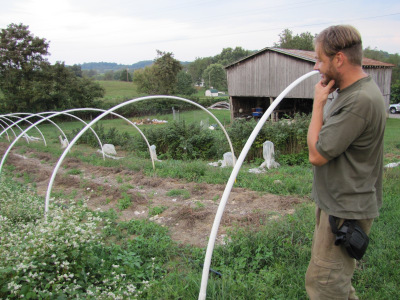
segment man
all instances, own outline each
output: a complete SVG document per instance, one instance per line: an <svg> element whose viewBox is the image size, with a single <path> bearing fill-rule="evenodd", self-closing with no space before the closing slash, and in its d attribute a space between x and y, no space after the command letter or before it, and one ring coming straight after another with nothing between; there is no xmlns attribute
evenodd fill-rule
<svg viewBox="0 0 400 300"><path fill-rule="evenodd" d="M345 219L355 219L363 230L368 234L382 202L383 139L386 117L384 102L381 92L370 76L362 71L362 43L360 34L354 27L346 25L328 27L315 38L316 62L314 69L320 71L321 79L315 86L313 109L307 140L309 149L309 159L314 167L314 178L312 196L316 204L316 221L311 258L306 275L306 289L310 299L358 299L351 283L356 261L351 258L344 247L334 245L335 238L329 223L329 214L338 218L337 224L340 228ZM326 106L328 95L337 89L337 96L328 107Z"/></svg>

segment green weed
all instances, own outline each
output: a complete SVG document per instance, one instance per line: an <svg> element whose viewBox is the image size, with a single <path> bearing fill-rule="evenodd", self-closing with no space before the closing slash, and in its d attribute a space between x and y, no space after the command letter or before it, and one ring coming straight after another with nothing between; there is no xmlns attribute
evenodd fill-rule
<svg viewBox="0 0 400 300"><path fill-rule="evenodd" d="M122 198L118 200L117 205L119 209L120 210L124 210L130 207L132 203L132 200L130 195L124 192L122 194Z"/></svg>
<svg viewBox="0 0 400 300"><path fill-rule="evenodd" d="M166 206L156 206L154 207L150 207L149 209L148 216L150 217L161 214L161 213L167 209L169 208Z"/></svg>
<svg viewBox="0 0 400 300"><path fill-rule="evenodd" d="M166 195L171 197L178 196L182 197L184 199L189 199L190 197L190 192L188 190L182 189L173 189L169 191L168 191Z"/></svg>

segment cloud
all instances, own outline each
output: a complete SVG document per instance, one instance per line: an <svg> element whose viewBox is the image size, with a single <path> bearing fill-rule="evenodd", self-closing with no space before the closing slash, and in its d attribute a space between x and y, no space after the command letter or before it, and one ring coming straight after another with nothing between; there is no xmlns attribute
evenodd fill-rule
<svg viewBox="0 0 400 300"><path fill-rule="evenodd" d="M107 1L103 0L14 0L6 3L0 12L0 28L4 28L11 23L22 23L29 26L33 35L50 40L50 62L61 61L71 64L93 61L105 61L121 63L132 63L142 60L153 59L156 55L156 49L173 52L178 60L193 60L197 57L215 56L224 48L240 46L246 49L257 50L270 46L279 40L279 34L288 27L296 34L307 31L317 33L329 25L340 23L354 24L362 33L365 46L375 47L393 53L398 52L400 45L397 28L400 28L400 5L391 0L380 3L365 2L360 0L349 1L339 0L308 0L290 0L273 3L268 1L252 0L245 2L241 0L202 1L196 0L154 0L150 1L126 0Z"/></svg>

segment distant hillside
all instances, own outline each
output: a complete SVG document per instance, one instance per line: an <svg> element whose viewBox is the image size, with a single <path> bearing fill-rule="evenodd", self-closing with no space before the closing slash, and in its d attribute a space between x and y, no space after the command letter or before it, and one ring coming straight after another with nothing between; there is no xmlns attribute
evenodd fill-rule
<svg viewBox="0 0 400 300"><path fill-rule="evenodd" d="M150 65L153 64L153 60L148 60L144 61L141 61L131 65L126 65L114 63L106 62L94 62L84 63L80 65L82 70L96 70L101 73L103 73L109 71L117 71L122 69L126 69L133 70L140 69Z"/></svg>
<svg viewBox="0 0 400 300"><path fill-rule="evenodd" d="M114 63L106 62L92 62L80 64L82 70L95 70L99 72L100 73L104 73L108 71L116 71L124 69L134 70L144 68L144 67L152 65L154 61L152 60L144 60L146 61L141 61L131 65L126 65ZM191 62L181 62L182 65L186 65L190 63Z"/></svg>

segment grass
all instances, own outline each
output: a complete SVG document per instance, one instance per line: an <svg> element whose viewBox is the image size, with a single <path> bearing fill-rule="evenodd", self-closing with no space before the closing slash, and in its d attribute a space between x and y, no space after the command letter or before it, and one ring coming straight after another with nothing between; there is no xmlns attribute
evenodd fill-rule
<svg viewBox="0 0 400 300"><path fill-rule="evenodd" d="M391 163L395 163L400 161L400 142L399 138L400 134L400 119L389 118L387 120L385 133L384 152L385 153L384 160L384 164Z"/></svg>
<svg viewBox="0 0 400 300"><path fill-rule="evenodd" d="M0 187L0 298L18 298L23 295L27 298L123 298L136 297L140 299L196 299L198 295L205 249L174 244L169 236L167 229L145 220L124 222L116 222L117 213L113 210L101 213L89 211L84 205L65 201L61 203L54 201L48 223L43 221L43 200L13 179L13 166L5 164ZM228 233L226 245L217 246L214 251L208 288L207 299L307 299L304 287L304 275L308 264L314 223L314 205L309 202L297 207L294 213L266 223L258 228L236 228ZM400 241L397 237L400 224L400 185L400 167L384 170L384 199L382 209L372 228L370 245L365 256L356 267L353 283L361 299L399 299L400 270L396 267L400 261L398 253ZM231 172L230 168L212 168L202 161L165 161L158 163L154 172L150 160L132 156L120 161L103 160L96 155L84 154L85 146L78 146L70 155L94 164L142 171L148 176L173 177L199 182L225 183ZM311 166L293 167L284 167L256 175L245 172L251 165L242 166L235 185L263 192L307 197L310 193L312 180ZM385 163L400 161L400 119L388 119L385 135ZM56 157L62 153L57 142L47 147L34 142L28 146L20 142L20 151L27 153L30 147L48 151ZM22 174L30 183L35 179ZM161 211L164 207L155 207L154 211ZM284 184L275 184L274 180L279 180Z"/></svg>

